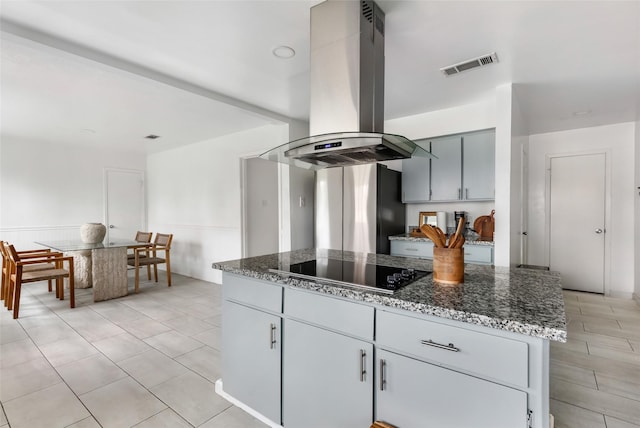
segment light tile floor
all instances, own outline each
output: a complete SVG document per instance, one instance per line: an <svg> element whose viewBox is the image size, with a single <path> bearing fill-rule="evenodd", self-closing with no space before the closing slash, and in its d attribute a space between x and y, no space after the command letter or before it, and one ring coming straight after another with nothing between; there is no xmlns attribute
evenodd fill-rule
<svg viewBox="0 0 640 428"><path fill-rule="evenodd" d="M92 289L77 289L76 294L76 309L69 309L67 300L61 302L47 292L45 283L30 284L24 287L19 320L13 320L11 314L0 306L0 428L50 427L201 427L216 428L265 427L261 423L215 394L214 383L220 376L220 355L221 289L219 285L174 275L172 288L166 287L166 277L162 274L158 283L141 281L140 293L109 301L92 303ZM130 292L134 280L130 274Z"/></svg>
<svg viewBox="0 0 640 428"><path fill-rule="evenodd" d="M73 310L47 293L45 284L32 284L24 288L20 318L16 322L6 310L0 311L0 427L153 427L256 428L265 426L215 394L213 382L220 376L220 332L221 290L219 285L174 275L172 288L167 288L164 276L158 284L142 281L140 293L105 302L93 303L91 289L77 291L77 307ZM566 291L565 296L569 341L565 344L551 342L551 410L555 417L556 428L640 428L640 306L634 301Z"/></svg>
<svg viewBox="0 0 640 428"><path fill-rule="evenodd" d="M640 428L640 305L633 300L617 299L595 294L565 291L564 296L568 328L568 343L551 342L550 386L551 410L555 417L555 428Z"/></svg>

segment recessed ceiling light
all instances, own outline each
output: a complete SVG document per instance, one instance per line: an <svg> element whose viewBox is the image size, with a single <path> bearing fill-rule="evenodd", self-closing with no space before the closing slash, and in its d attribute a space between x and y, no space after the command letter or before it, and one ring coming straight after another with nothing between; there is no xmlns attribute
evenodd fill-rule
<svg viewBox="0 0 640 428"><path fill-rule="evenodd" d="M146 136L143 138L149 139L153 139L151 140L155 139L160 138L160 136L152 134L150 134Z"/></svg>
<svg viewBox="0 0 640 428"><path fill-rule="evenodd" d="M294 57L295 55L295 50L288 46L286 46L282 45L284 46L279 46L273 49L272 54L278 58L284 59L288 59Z"/></svg>

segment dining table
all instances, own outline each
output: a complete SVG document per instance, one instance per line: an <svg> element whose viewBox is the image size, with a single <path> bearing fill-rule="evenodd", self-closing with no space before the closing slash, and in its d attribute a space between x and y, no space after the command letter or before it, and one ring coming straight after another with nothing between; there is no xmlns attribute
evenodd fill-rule
<svg viewBox="0 0 640 428"><path fill-rule="evenodd" d="M100 243L86 243L80 240L61 240L57 241L38 241L34 243L63 253L68 256L72 256L74 260L74 274L75 288L93 288L94 303L128 295L127 256L127 250L146 246L150 244L131 240L106 240Z"/></svg>

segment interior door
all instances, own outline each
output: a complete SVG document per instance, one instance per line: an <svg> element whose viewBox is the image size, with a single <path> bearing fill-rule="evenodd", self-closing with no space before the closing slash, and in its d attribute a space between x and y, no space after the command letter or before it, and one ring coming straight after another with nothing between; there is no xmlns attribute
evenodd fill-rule
<svg viewBox="0 0 640 428"><path fill-rule="evenodd" d="M145 214L144 172L136 170L119 170L109 169L105 171L106 177L105 183L106 210L107 240L134 240L137 230L144 231L146 227Z"/></svg>
<svg viewBox="0 0 640 428"><path fill-rule="evenodd" d="M549 268L561 272L563 288L604 294L605 224L606 157L604 153L555 157L550 159L549 234Z"/></svg>

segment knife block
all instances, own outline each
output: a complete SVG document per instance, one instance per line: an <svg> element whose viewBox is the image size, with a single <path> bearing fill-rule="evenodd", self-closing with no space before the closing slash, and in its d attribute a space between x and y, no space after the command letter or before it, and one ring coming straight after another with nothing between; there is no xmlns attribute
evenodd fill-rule
<svg viewBox="0 0 640 428"><path fill-rule="evenodd" d="M445 248L433 247L433 278L435 282L443 284L456 285L464 282L464 251L463 247L459 248Z"/></svg>

